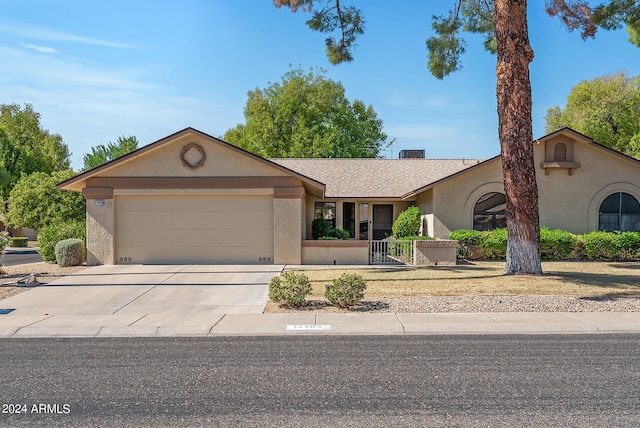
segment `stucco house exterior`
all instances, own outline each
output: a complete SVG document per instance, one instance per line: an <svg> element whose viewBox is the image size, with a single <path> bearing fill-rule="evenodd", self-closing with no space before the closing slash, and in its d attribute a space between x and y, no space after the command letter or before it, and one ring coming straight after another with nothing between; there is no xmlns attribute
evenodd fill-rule
<svg viewBox="0 0 640 428"><path fill-rule="evenodd" d="M504 226L504 196L500 157L486 159L263 159L195 129L187 128L108 163L58 184L59 189L82 192L86 200L88 264L262 263L266 264L365 263L369 261L369 241L383 238L391 233L391 225L400 212L412 205L418 206L423 214L423 234L445 240L454 229L485 229ZM640 161L607 148L570 129L562 129L533 142L539 193L541 225L581 233L597 230L640 230ZM326 218L333 226L347 230L352 238L347 241L311 241L311 222L318 217Z"/></svg>

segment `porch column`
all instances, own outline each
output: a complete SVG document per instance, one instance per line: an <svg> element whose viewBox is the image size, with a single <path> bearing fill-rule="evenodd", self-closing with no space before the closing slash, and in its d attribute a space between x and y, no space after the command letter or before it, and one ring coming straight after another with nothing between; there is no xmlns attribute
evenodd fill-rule
<svg viewBox="0 0 640 428"><path fill-rule="evenodd" d="M274 188L274 264L302 264L302 227L304 219L303 212L303 208L305 192L303 187L284 187L280 188Z"/></svg>
<svg viewBox="0 0 640 428"><path fill-rule="evenodd" d="M114 225L115 212L114 208L113 192L111 188L84 188L83 193L86 200L86 233L87 255L87 265L94 265L103 264L110 265L115 264L115 253L114 240L115 230Z"/></svg>

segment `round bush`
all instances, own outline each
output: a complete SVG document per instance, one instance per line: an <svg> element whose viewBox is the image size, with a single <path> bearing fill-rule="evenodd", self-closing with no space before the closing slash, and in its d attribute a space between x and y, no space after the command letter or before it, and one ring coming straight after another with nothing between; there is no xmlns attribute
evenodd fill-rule
<svg viewBox="0 0 640 428"><path fill-rule="evenodd" d="M342 276L334 280L326 286L325 293L325 298L333 305L343 308L347 308L353 306L364 297L364 291L366 288L366 283L362 277L356 274L343 274Z"/></svg>
<svg viewBox="0 0 640 428"><path fill-rule="evenodd" d="M56 260L59 266L63 267L72 266L77 266L82 264L84 257L84 242L80 239L73 238L60 241L55 245L55 250Z"/></svg>
<svg viewBox="0 0 640 428"><path fill-rule="evenodd" d="M273 277L269 284L269 298L274 302L286 307L294 307L303 306L307 295L311 294L312 288L310 282L307 276L303 274L299 274L292 271L284 272L280 277Z"/></svg>

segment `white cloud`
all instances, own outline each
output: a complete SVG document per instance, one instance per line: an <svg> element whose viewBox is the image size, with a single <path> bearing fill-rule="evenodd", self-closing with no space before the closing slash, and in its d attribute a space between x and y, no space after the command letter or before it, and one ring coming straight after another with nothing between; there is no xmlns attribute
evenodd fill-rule
<svg viewBox="0 0 640 428"><path fill-rule="evenodd" d="M19 44L25 48L33 50L38 52L50 54L55 54L60 52L56 49L50 47L34 45L35 44L29 44L21 43Z"/></svg>
<svg viewBox="0 0 640 428"><path fill-rule="evenodd" d="M129 44L81 36L22 24L18 25L14 24L0 23L0 33L4 33L29 39L63 42L69 42L85 44L108 47L120 49L137 49L137 47Z"/></svg>

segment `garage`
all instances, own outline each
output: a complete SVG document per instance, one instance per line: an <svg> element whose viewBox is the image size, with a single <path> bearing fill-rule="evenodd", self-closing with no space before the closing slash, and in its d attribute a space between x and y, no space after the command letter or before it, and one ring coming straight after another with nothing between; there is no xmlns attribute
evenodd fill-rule
<svg viewBox="0 0 640 428"><path fill-rule="evenodd" d="M114 197L116 224L116 264L186 264L261 263L272 264L274 259L274 245L273 194L202 194L188 195L156 194L142 195L118 195Z"/></svg>

